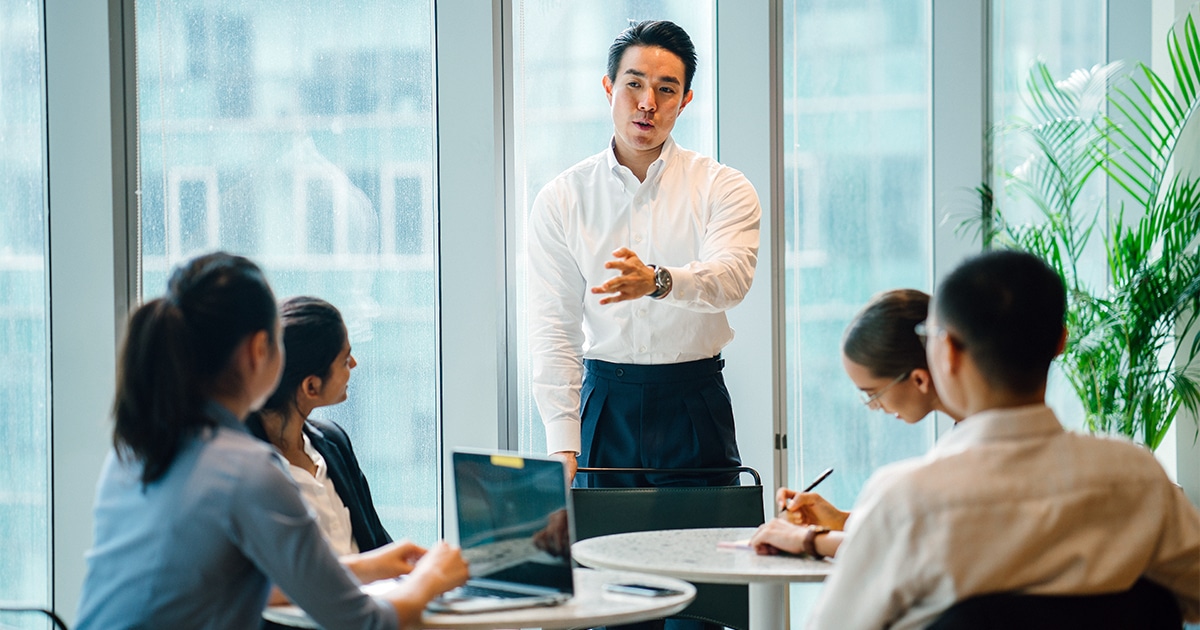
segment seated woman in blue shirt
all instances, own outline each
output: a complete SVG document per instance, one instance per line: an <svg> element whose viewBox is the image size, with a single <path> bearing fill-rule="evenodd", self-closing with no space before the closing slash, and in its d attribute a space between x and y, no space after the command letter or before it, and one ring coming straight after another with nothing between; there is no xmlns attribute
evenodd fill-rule
<svg viewBox="0 0 1200 630"><path fill-rule="evenodd" d="M415 623L431 598L466 581L467 569L458 550L441 542L427 551L410 544L396 544L362 556L344 566L329 548L272 447L249 435L241 421L276 388L284 358L274 297L260 269L245 258L216 252L193 260L172 272L167 295L142 305L131 317L118 364L113 447L102 471L96 496L94 545L89 553L77 627L82 630L124 628L257 628L272 581L321 626L329 628L397 628ZM365 595L358 582L403 574L411 574L380 598Z"/></svg>
<svg viewBox="0 0 1200 630"><path fill-rule="evenodd" d="M345 431L335 423L308 417L316 408L338 404L346 400L351 371L357 364L351 350L346 327L337 308L322 299L300 295L281 302L279 309L286 360L279 385L260 410L247 419L246 426L251 433L273 445L289 463L289 471L300 487L302 496L312 509L323 534L336 554L343 555L379 548L392 540L382 524L373 503L370 489Z"/></svg>
<svg viewBox="0 0 1200 630"><path fill-rule="evenodd" d="M860 391L863 403L873 410L882 410L909 424L915 424L934 411L946 413L956 420L961 419L946 409L939 396L929 369L923 342L914 329L927 318L930 296L922 291L910 289L897 289L878 294L854 316L844 334L842 344L842 363L847 375ZM777 508L787 511L786 518L775 519L763 525L752 541L758 551L766 553L779 549L791 552L814 551L826 556L834 555L840 545L846 520L850 513L838 509L817 493L781 488L776 495ZM813 549L803 548L808 526L831 530L807 539Z"/></svg>

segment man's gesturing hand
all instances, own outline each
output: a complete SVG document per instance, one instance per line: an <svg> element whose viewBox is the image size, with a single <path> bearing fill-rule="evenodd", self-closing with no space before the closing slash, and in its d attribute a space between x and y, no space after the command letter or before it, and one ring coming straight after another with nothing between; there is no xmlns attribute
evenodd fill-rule
<svg viewBox="0 0 1200 630"><path fill-rule="evenodd" d="M601 305L636 299L652 294L656 289L654 270L642 262L635 252L626 248L621 248L611 253L616 259L605 263L605 268L618 270L621 274L596 287L591 288L591 292L595 294L617 294L600 300Z"/></svg>

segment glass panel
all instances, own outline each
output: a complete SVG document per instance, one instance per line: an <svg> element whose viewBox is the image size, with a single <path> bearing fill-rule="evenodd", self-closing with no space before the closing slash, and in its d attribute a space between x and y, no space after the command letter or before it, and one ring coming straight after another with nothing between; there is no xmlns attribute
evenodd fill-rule
<svg viewBox="0 0 1200 630"><path fill-rule="evenodd" d="M1075 70L1106 63L1107 0L996 0L992 5L992 79L993 83L992 106L993 124L1000 125L1030 115L1025 84L1035 60L1044 61L1055 80L1064 80ZM993 185L999 206L1012 222L1041 222L1041 213L1030 201L1003 189L1004 174L1018 167L1033 147L1028 141L1022 142L1010 135L998 134L992 144ZM1052 369L1046 397L1065 425L1075 428L1083 427L1083 410L1078 398L1056 363ZM1085 256L1085 265L1080 274L1098 283L1106 279L1106 264L1097 233ZM1106 192L1102 177L1094 177L1085 188L1076 206L1090 212L1104 202Z"/></svg>
<svg viewBox="0 0 1200 630"><path fill-rule="evenodd" d="M48 360L45 176L42 23L40 2L24 0L0 0L0 192L0 304L0 440L6 455L0 458L0 602L48 606L50 554ZM25 617L0 615L0 625L12 623L22 627L44 627Z"/></svg>
<svg viewBox="0 0 1200 630"><path fill-rule="evenodd" d="M831 0L784 0L785 269L789 487L804 487L828 466L837 471L820 485L820 492L841 509L850 510L868 476L882 464L924 453L936 435L932 418L910 427L888 414L867 410L842 368L840 342L847 323L874 293L895 288L930 289L932 251L931 176L931 33L929 0L871 0L849 3ZM795 585L792 589L793 624L800 626L820 587Z"/></svg>
<svg viewBox="0 0 1200 630"><path fill-rule="evenodd" d="M692 87L694 96L671 133L678 145L715 157L715 10L713 1L681 0L524 0L514 3L514 71L516 195L516 234L524 235L526 215L535 196L547 182L572 165L607 148L614 127L601 82L606 70L608 49L617 35L631 23L649 19L671 20L688 32L696 49L698 62ZM519 383L519 450L540 453L547 451L543 426L531 394L529 359L525 334L525 309L524 242L522 236L515 254L517 263L517 299Z"/></svg>
<svg viewBox="0 0 1200 630"><path fill-rule="evenodd" d="M435 269L433 250L433 84L431 3L427 0L330 1L326 2L184 0L137 3L141 248L143 297L161 294L172 265L204 251L220 248L249 256L264 266L279 297L312 294L338 305L346 319L358 366L353 372L348 402L314 412L347 428L372 489L376 505L391 534L427 544L437 539Z"/></svg>
<svg viewBox="0 0 1200 630"><path fill-rule="evenodd" d="M849 510L868 475L885 463L923 453L934 439L932 417L913 428L884 413L871 412L860 401L855 387L843 372L840 349L842 334L851 317L877 292L895 288L930 289L931 245L930 87L931 79L930 9L928 0L876 0L852 3L812 0L785 1L785 240L790 487L805 485L827 466L837 470L820 488L835 505Z"/></svg>

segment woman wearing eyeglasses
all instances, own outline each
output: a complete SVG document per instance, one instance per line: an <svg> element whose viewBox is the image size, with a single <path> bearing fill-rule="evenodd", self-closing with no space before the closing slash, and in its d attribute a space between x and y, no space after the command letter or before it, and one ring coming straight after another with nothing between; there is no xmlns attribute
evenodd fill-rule
<svg viewBox="0 0 1200 630"><path fill-rule="evenodd" d="M945 413L956 420L961 419L946 409L939 397L928 367L923 340L915 329L927 318L930 296L918 290L898 289L878 294L858 312L847 328L842 341L842 362L846 374L860 390L863 403L872 410L882 410L909 424L916 424L933 411ZM842 531L849 513L838 509L817 493L781 488L776 495L777 506L786 513L786 518L774 519L761 527L751 542L760 553L772 553L779 550L808 553L817 557L834 555L842 540Z"/></svg>

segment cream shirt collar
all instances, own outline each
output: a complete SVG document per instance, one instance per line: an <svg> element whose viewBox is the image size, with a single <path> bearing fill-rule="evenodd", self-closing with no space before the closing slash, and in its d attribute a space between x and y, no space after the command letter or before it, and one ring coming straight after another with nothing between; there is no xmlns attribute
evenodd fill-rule
<svg viewBox="0 0 1200 630"><path fill-rule="evenodd" d="M931 457L942 456L986 443L1046 436L1065 431L1052 410L1043 403L1011 408L986 410L968 417L959 422L957 426L944 437L940 439L930 452Z"/></svg>

